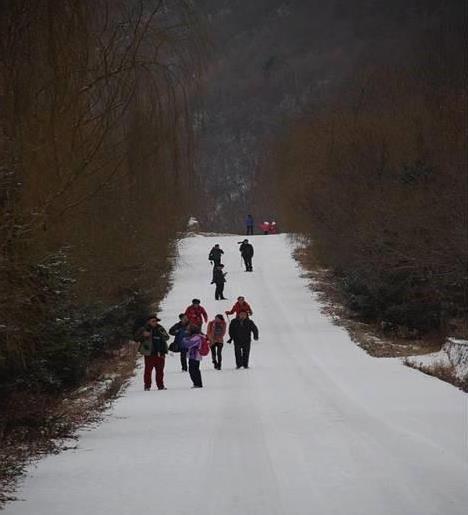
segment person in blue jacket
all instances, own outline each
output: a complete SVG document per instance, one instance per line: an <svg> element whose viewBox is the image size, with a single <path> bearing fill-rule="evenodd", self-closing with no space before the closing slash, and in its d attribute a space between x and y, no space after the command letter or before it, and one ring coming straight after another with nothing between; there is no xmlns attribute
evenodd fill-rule
<svg viewBox="0 0 468 515"><path fill-rule="evenodd" d="M253 235L254 227L254 220L251 214L248 214L245 221L246 229L246 234L249 235Z"/></svg>
<svg viewBox="0 0 468 515"><path fill-rule="evenodd" d="M169 334L175 337L174 342L170 345L174 345L180 352L180 359L182 371L188 371L187 360L187 349L183 346L182 342L185 337L189 335L189 321L187 317L183 312L179 316L179 322L173 325L169 330Z"/></svg>

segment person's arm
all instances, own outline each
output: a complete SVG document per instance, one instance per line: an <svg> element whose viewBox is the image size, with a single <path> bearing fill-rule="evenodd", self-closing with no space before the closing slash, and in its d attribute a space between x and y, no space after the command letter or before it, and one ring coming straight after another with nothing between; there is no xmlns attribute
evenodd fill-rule
<svg viewBox="0 0 468 515"><path fill-rule="evenodd" d="M229 338L228 343L229 343L234 339L235 333L235 320L232 320L229 326Z"/></svg>
<svg viewBox="0 0 468 515"><path fill-rule="evenodd" d="M257 327L253 321L249 321L251 322L251 328L253 335L254 340L258 340L259 338L259 332Z"/></svg>
<svg viewBox="0 0 468 515"><path fill-rule="evenodd" d="M176 335L179 329L179 323L175 323L169 330L169 334L173 336L177 336Z"/></svg>
<svg viewBox="0 0 468 515"><path fill-rule="evenodd" d="M166 341L170 339L170 337L168 333L167 332L164 327L160 326L159 327L159 334L163 340L164 339Z"/></svg>
<svg viewBox="0 0 468 515"><path fill-rule="evenodd" d="M206 324L207 321L208 323L208 316L206 311L203 307L201 309L201 313L203 318Z"/></svg>

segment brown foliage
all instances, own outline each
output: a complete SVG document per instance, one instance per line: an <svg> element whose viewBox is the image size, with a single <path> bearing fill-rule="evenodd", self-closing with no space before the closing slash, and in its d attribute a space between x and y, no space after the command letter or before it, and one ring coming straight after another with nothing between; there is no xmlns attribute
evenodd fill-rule
<svg viewBox="0 0 468 515"><path fill-rule="evenodd" d="M421 60L417 45L406 62L363 66L333 100L321 110L293 122L279 143L259 182L272 185L274 192L268 192L270 198L279 198L282 214L282 224L290 230L310 235L321 261L337 272L356 307L370 317L412 325L424 329L444 326L450 318L464 315L466 306L468 247L467 206L467 176L464 131L466 99L458 61L452 55L462 56L457 34L445 48L437 47L437 60ZM429 36L424 43L429 49L434 41Z"/></svg>

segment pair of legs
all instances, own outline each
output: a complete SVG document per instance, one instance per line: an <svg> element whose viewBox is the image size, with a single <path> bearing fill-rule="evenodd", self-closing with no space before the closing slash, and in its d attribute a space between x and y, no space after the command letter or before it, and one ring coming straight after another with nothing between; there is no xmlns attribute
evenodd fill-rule
<svg viewBox="0 0 468 515"><path fill-rule="evenodd" d="M245 257L244 255L243 259L245 264L246 270L247 271L252 271L252 257Z"/></svg>
<svg viewBox="0 0 468 515"><path fill-rule="evenodd" d="M225 283L223 282L219 282L221 283L214 283L216 284L215 295L215 300L223 300L225 299L224 294L224 287Z"/></svg>
<svg viewBox="0 0 468 515"><path fill-rule="evenodd" d="M244 343L236 343L235 341L234 345L236 365L237 368L242 368L240 367L248 368L249 364L249 359L251 343L250 342Z"/></svg>
<svg viewBox="0 0 468 515"><path fill-rule="evenodd" d="M181 350L180 355L180 359L182 371L186 371L188 370L187 359L187 351L185 350Z"/></svg>
<svg viewBox="0 0 468 515"><path fill-rule="evenodd" d="M156 383L158 389L164 389L164 376L165 356L145 356L144 359L145 364L144 369L144 384L145 390L149 390L151 388L152 378L152 374L153 368L155 369Z"/></svg>
<svg viewBox="0 0 468 515"><path fill-rule="evenodd" d="M200 369L200 361L193 359L189 359L189 371L192 382L194 387L202 387L202 379Z"/></svg>
<svg viewBox="0 0 468 515"><path fill-rule="evenodd" d="M246 228L246 234L249 235L253 235L253 225L248 225Z"/></svg>
<svg viewBox="0 0 468 515"><path fill-rule="evenodd" d="M214 364L215 369L221 370L222 358L222 353L223 343L214 343L211 347L211 351L213 366Z"/></svg>

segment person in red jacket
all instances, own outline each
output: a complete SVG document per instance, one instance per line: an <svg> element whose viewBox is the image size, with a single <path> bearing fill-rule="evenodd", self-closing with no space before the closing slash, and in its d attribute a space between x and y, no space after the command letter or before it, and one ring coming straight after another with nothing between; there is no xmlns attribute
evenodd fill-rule
<svg viewBox="0 0 468 515"><path fill-rule="evenodd" d="M238 317L240 312L243 311L247 313L250 317L253 313L253 312L250 306L245 300L246 299L242 296L237 297L237 301L234 305L230 311L225 311L225 314L228 315L236 314L236 318Z"/></svg>
<svg viewBox="0 0 468 515"><path fill-rule="evenodd" d="M208 316L206 310L200 304L200 299L193 299L191 305L186 308L185 314L189 321L189 323L198 327L201 329L202 325L204 320L205 324L208 320Z"/></svg>
<svg viewBox="0 0 468 515"><path fill-rule="evenodd" d="M207 335L210 341L211 352L212 356L212 361L215 369L221 370L222 356L222 350L224 342L224 338L226 331L226 323L224 319L223 315L219 314L213 320L209 322L207 330Z"/></svg>

